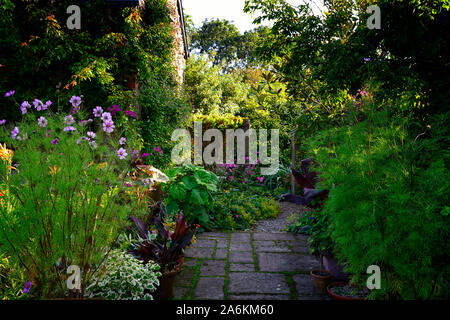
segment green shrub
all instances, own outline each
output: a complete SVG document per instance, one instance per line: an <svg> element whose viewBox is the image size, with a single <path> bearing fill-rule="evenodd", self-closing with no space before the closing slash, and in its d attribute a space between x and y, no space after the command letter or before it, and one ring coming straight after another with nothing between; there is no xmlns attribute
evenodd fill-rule
<svg viewBox="0 0 450 320"><path fill-rule="evenodd" d="M208 171L201 167L190 165L184 166L170 170L167 174L171 180L167 186L167 197L165 201L168 213L173 216L182 210L185 217L189 224L198 223L204 228L208 228L210 220L208 210L212 208L213 202L213 198L211 193L217 191L217 186L218 180L215 174Z"/></svg>
<svg viewBox="0 0 450 320"><path fill-rule="evenodd" d="M145 264L131 255L116 249L110 252L102 270L97 271L92 282L87 288L89 297L94 298L106 298L109 300L152 300L153 298L150 293L155 291L159 283L158 277L162 275L158 270L160 269L159 265L152 262Z"/></svg>
<svg viewBox="0 0 450 320"><path fill-rule="evenodd" d="M403 299L429 299L448 295L448 260L449 244L447 240L449 232L448 208L450 184L449 157L448 145L450 133L442 115L439 121L430 121L430 129L419 135L409 133L404 119L384 111L372 112L368 111L366 120L351 126L345 126L321 132L314 138L309 140L309 150L315 153L323 188L330 190L329 197L325 204L324 213L329 220L332 239L335 243L334 252L355 281L365 286L366 270L370 265L378 265L382 272L382 289L372 291L372 298Z"/></svg>
<svg viewBox="0 0 450 320"><path fill-rule="evenodd" d="M253 225L257 220L274 218L278 215L280 208L278 202L263 196L259 196L250 192L235 191L221 193L215 196L214 206L210 216L211 220L211 227L216 229L228 229L232 230L237 229L246 229Z"/></svg>

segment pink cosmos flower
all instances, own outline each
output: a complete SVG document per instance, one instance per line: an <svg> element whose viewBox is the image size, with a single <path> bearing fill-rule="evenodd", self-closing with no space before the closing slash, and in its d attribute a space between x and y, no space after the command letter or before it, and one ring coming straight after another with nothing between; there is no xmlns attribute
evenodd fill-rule
<svg viewBox="0 0 450 320"><path fill-rule="evenodd" d="M33 104L36 110L39 111L44 110L43 107L44 109L44 105L42 101L38 99L35 99L33 102Z"/></svg>
<svg viewBox="0 0 450 320"><path fill-rule="evenodd" d="M88 133L87 131L87 136L93 139L95 139L96 135L94 132L90 131Z"/></svg>
<svg viewBox="0 0 450 320"><path fill-rule="evenodd" d="M38 120L38 124L41 128L45 128L48 123L48 122L45 117L43 117L41 116Z"/></svg>
<svg viewBox="0 0 450 320"><path fill-rule="evenodd" d="M78 130L74 127L72 126L68 126L63 129L66 133L67 132L75 131Z"/></svg>
<svg viewBox="0 0 450 320"><path fill-rule="evenodd" d="M102 121L111 121L112 119L112 117L110 113L109 112L105 112L103 113L102 113L101 117Z"/></svg>
<svg viewBox="0 0 450 320"><path fill-rule="evenodd" d="M97 106L97 107L93 109L93 113L94 117L101 117L103 112L103 110L101 106Z"/></svg>
<svg viewBox="0 0 450 320"><path fill-rule="evenodd" d="M16 127L11 131L12 139L16 139L18 135L19 131L19 129L20 128Z"/></svg>
<svg viewBox="0 0 450 320"><path fill-rule="evenodd" d="M5 97L9 97L15 94L15 90L10 90L12 91L9 91L5 93Z"/></svg>
<svg viewBox="0 0 450 320"><path fill-rule="evenodd" d="M127 151L123 148L119 148L121 149L117 150L117 155L118 155L120 160L124 160L128 155Z"/></svg>
<svg viewBox="0 0 450 320"><path fill-rule="evenodd" d="M112 120L107 120L103 122L103 128L104 132L111 133L114 131L115 126Z"/></svg>
<svg viewBox="0 0 450 320"><path fill-rule="evenodd" d="M120 145L124 145L126 143L126 139L127 138L123 137L119 139L119 143Z"/></svg>
<svg viewBox="0 0 450 320"><path fill-rule="evenodd" d="M69 102L71 103L73 107L78 107L81 103L81 98L78 96L72 96Z"/></svg>
<svg viewBox="0 0 450 320"><path fill-rule="evenodd" d="M31 108L31 106L28 101L24 101L21 105L20 108L22 112L22 114L26 114L27 113L27 109L30 108Z"/></svg>
<svg viewBox="0 0 450 320"><path fill-rule="evenodd" d="M74 123L74 119L72 115L69 115L65 117L64 120L65 124L69 126L73 124Z"/></svg>

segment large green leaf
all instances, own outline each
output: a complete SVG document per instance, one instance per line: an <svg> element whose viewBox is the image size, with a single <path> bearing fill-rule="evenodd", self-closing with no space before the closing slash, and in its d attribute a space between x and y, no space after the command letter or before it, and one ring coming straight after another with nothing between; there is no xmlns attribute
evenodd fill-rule
<svg viewBox="0 0 450 320"><path fill-rule="evenodd" d="M179 182L171 186L170 191L169 190L170 195L173 199L181 201L185 199L186 197L187 189L183 182Z"/></svg>
<svg viewBox="0 0 450 320"><path fill-rule="evenodd" d="M205 203L204 199L200 190L196 189L193 189L191 193L190 202L194 204L195 205L204 205Z"/></svg>
<svg viewBox="0 0 450 320"><path fill-rule="evenodd" d="M184 184L188 190L191 190L195 188L198 184L195 178L191 176L184 176L181 180Z"/></svg>

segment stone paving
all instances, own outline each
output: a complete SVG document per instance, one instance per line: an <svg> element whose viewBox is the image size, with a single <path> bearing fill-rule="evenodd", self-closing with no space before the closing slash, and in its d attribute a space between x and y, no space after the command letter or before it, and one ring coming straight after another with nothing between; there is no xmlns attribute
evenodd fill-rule
<svg viewBox="0 0 450 320"><path fill-rule="evenodd" d="M178 275L175 286L175 299L254 300L319 300L328 299L326 295L316 294L309 273L311 269L320 267L317 259L309 253L306 236L283 232L269 232L247 231L245 232L209 232L200 234L196 242L185 250L185 260L182 272Z"/></svg>

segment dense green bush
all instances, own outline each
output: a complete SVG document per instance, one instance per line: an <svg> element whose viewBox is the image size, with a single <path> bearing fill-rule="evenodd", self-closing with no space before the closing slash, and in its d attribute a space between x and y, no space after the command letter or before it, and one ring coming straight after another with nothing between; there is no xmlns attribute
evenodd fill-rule
<svg viewBox="0 0 450 320"><path fill-rule="evenodd" d="M373 290L372 298L403 299L427 299L448 296L448 260L449 244L447 240L449 233L448 207L450 184L450 154L447 148L450 134L443 115L434 120L430 120L428 130L418 135L412 135L407 129L407 120L387 111L368 111L363 122L323 131L309 140L309 150L315 154L323 188L331 190L323 210L329 220L332 239L335 243L334 252L352 276L352 280L364 285L368 266L377 264L382 270L382 290Z"/></svg>
<svg viewBox="0 0 450 320"><path fill-rule="evenodd" d="M167 193L165 201L168 213L173 216L182 211L188 223L199 223L204 229L209 227L210 218L207 212L212 208L213 202L212 193L217 191L217 186L218 180L215 174L206 170L201 167L191 165L187 165L169 170L167 174L170 179L166 189Z"/></svg>
<svg viewBox="0 0 450 320"><path fill-rule="evenodd" d="M233 230L246 229L253 225L257 220L274 218L278 215L280 208L278 202L268 198L251 192L235 191L230 191L216 195L214 199L214 206L210 216L212 228Z"/></svg>

